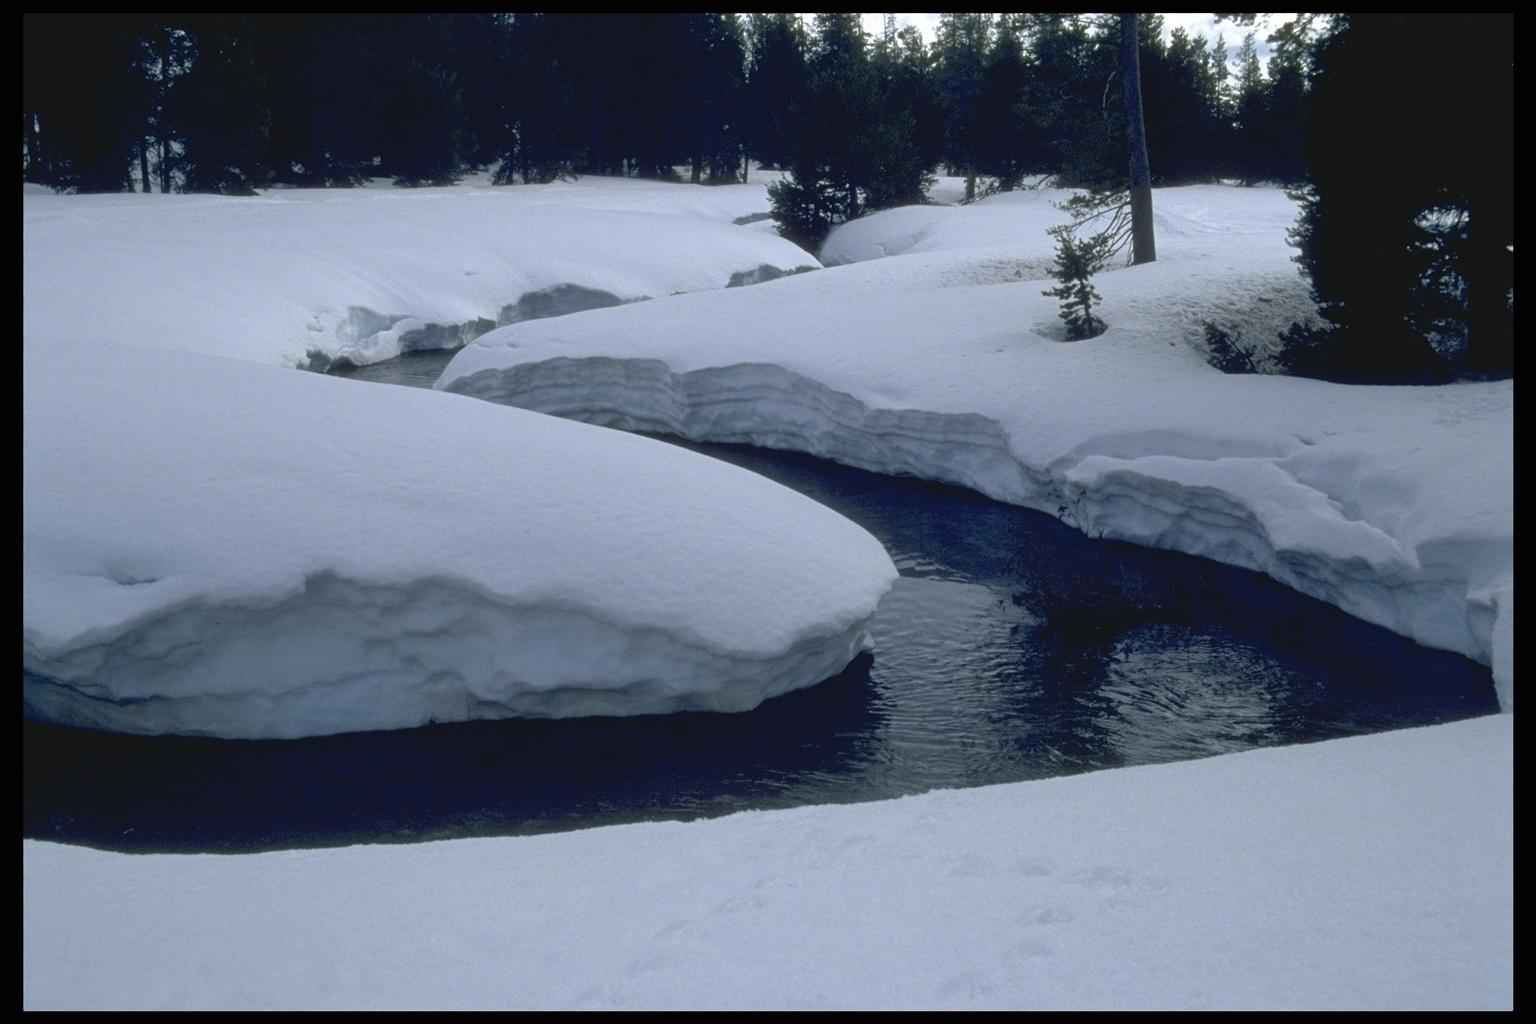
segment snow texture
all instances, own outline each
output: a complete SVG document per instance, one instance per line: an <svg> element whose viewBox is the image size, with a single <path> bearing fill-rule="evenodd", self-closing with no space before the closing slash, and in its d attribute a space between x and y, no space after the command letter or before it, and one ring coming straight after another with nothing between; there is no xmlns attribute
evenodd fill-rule
<svg viewBox="0 0 1536 1024"><path fill-rule="evenodd" d="M683 254L715 225L766 246L763 185L707 189L588 179L539 188L275 193L264 198L24 196L23 693L36 712L87 724L276 736L493 714L740 705L829 674L862 644L864 622L895 574L879 544L843 519L758 477L657 443L467 400L112 343L238 355L259 362L370 358L423 341L456 344L520 304L529 315L695 287L808 260ZM35 841L23 842L23 1005L26 1009L443 1008L1513 1008L1512 716L1367 737L889 801L501 839L225 856L122 855ZM1158 190L1160 262L1100 276L1110 333L1068 346L1036 274L1049 253L1043 193L996 197L958 210L893 211L844 227L827 242L828 262L901 252L761 285L509 326L462 354L443 381L469 393L624 426L806 450L869 468L946 480L1067 517L1087 531L1251 565L1392 629L1490 661L1506 708L1513 702L1512 385L1343 389L1307 381L1221 377L1188 348L1209 316L1259 335L1310 309L1278 230L1292 215L1262 190Z"/></svg>
<svg viewBox="0 0 1536 1024"><path fill-rule="evenodd" d="M1435 727L857 805L747 813L693 823L655 822L531 837L291 851L240 856L125 855L35 841L23 842L22 988L25 1009L912 1009L1511 1009L1513 1005L1513 716L1495 715Z"/></svg>
<svg viewBox="0 0 1536 1024"><path fill-rule="evenodd" d="M653 713L689 709L738 711L837 674L867 645L866 625L897 572L878 540L825 507L755 474L657 441L424 390L381 386L186 353L55 342L26 345L24 362L23 657L25 707L44 719L121 731L282 738L493 717Z"/></svg>
<svg viewBox="0 0 1536 1024"><path fill-rule="evenodd" d="M1063 220L1050 191L1006 194L964 208L918 207L881 212L834 231L822 252L825 263L892 254L736 291L699 294L494 330L457 355L437 384L440 389L616 427L803 451L867 469L960 484L994 498L1058 515L1092 535L1184 551L1252 569L1428 646L1459 652L1491 666L1503 708L1513 706L1513 384L1506 382L1424 387L1353 387L1295 378L1223 375L1207 365L1197 347L1207 318L1264 338L1315 312L1284 237L1296 211L1282 191L1215 187L1157 190L1159 261L1104 271L1097 279L1107 334L1070 345L1036 274L1052 248L1043 226Z"/></svg>
<svg viewBox="0 0 1536 1024"><path fill-rule="evenodd" d="M418 349L459 347L486 329L538 316L727 285L733 274L820 266L813 256L772 233L742 230L732 219L767 209L763 185L699 187L618 179L584 179L575 183L491 188L276 190L255 198L194 195L54 196L23 190L23 334L29 341L114 340L287 365L364 365Z"/></svg>

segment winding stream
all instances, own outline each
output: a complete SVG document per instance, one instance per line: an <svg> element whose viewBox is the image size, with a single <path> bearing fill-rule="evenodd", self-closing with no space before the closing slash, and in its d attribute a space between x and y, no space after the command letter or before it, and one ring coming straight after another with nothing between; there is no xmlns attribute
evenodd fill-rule
<svg viewBox="0 0 1536 1024"><path fill-rule="evenodd" d="M132 851L238 851L543 832L661 818L686 819L752 809L879 799L937 788L1008 782L1437 723L1498 711L1488 669L1459 656L1428 650L1250 572L1187 556L1087 538L1046 515L997 503L958 489L872 474L799 455L720 445L686 445L777 480L859 522L886 544L902 574L872 623L877 649L835 679L740 715L686 714L643 718L488 722L278 742L108 735L25 722L23 835ZM348 377L429 387L450 356L429 352L354 371Z"/></svg>

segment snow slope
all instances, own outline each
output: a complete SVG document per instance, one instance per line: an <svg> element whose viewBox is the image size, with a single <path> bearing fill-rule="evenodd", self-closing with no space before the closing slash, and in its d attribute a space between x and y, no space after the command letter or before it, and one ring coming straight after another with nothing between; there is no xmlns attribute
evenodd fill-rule
<svg viewBox="0 0 1536 1024"><path fill-rule="evenodd" d="M826 243L826 261L878 251L912 253L822 270L749 289L674 297L637 307L520 324L489 333L457 355L437 384L442 389L612 426L804 451L864 468L960 484L995 498L1057 514L1093 535L1175 549L1248 567L1427 645L1459 652L1490 665L1505 709L1513 703L1513 384L1508 382L1427 388L1349 387L1302 379L1219 374L1191 347L1207 318L1264 338L1314 311L1284 240L1289 201L1277 191L1205 187L1157 191L1159 261L1105 272L1096 280L1110 331L1096 339L1068 345L1043 281L1004 282L1030 260L1047 251L1047 193L1020 193L961 208L921 207L889 211L846 226ZM1022 242L999 249L1012 231Z"/></svg>
<svg viewBox="0 0 1536 1024"><path fill-rule="evenodd" d="M222 856L123 855L33 841L23 843L23 1006L28 1009L649 1008L1512 1009L1513 996L1512 716L1496 715L1428 728L1011 785L932 793L877 803L742 814L692 823L648 823L533 837Z"/></svg>
<svg viewBox="0 0 1536 1024"><path fill-rule="evenodd" d="M831 266L911 253L1006 246L1017 253L1037 255L1049 266L1056 244L1045 232L1070 219L1057 205L1079 192L1065 189L1026 189L994 195L965 206L910 206L876 212L835 228L822 246L822 263ZM1217 255L1238 235L1283 242L1285 232L1296 223L1296 206L1282 190L1265 188L1237 189L1226 186L1191 186L1156 190L1154 217L1159 260L1197 258Z"/></svg>
<svg viewBox="0 0 1536 1024"><path fill-rule="evenodd" d="M866 645L866 623L897 573L878 540L825 507L747 471L652 440L421 390L374 385L193 354L57 342L25 346L23 409L23 666L25 706L44 718L123 731L288 737L513 715L629 714L691 709L737 711L836 674Z"/></svg>
<svg viewBox="0 0 1536 1024"><path fill-rule="evenodd" d="M188 195L23 196L23 335L31 341L110 339L293 366L339 359L361 366L414 348L453 348L499 323L687 291L725 287L733 278L818 265L813 257L774 234L742 230L732 219L767 209L764 185L703 187L619 179L583 179L575 183L495 188L276 190L259 197Z"/></svg>

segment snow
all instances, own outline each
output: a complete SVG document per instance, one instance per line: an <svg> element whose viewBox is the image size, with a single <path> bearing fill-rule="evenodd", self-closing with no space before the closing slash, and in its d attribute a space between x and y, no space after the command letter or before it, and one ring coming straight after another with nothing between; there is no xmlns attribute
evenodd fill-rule
<svg viewBox="0 0 1536 1024"><path fill-rule="evenodd" d="M753 475L652 441L469 399L291 372L314 351L363 363L412 345L456 345L495 321L650 295L655 301L515 324L484 336L456 359L439 386L576 419L806 451L867 468L943 480L1062 516L1087 532L1244 564L1400 633L1488 662L1506 709L1513 690L1512 383L1369 389L1215 373L1192 348L1207 317L1262 338L1312 310L1282 238L1295 213L1277 190L1157 190L1159 263L1099 275L1108 335L1065 345L1043 274L1058 193L1012 193L965 207L894 210L839 228L822 253L832 268L723 292L732 275L815 264L747 216L768 208L761 176L752 185L703 188L600 178L516 188L285 190L258 198L24 195L23 692L28 713L114 729L277 737L494 715L737 709L828 676L864 645L864 625L895 572L874 538L816 504ZM23 1004L27 1009L420 1008L1512 1008L1513 997L1512 715L1496 715L1424 729L858 805L813 807L529 837L224 856L124 855L37 841L23 842Z"/></svg>
<svg viewBox="0 0 1536 1024"><path fill-rule="evenodd" d="M1068 345L1045 281L1030 280L1030 261L1049 260L1044 225L1063 220L1048 191L1006 194L964 208L916 207L882 212L834 231L822 253L824 261L865 260L740 290L674 297L637 307L515 325L484 335L454 358L437 384L442 389L612 426L803 451L879 472L901 473L969 487L991 497L1057 514L1092 535L1179 550L1250 568L1429 646L1455 651L1490 665L1503 707L1513 705L1513 384L1505 381L1428 388L1352 387L1296 378L1220 375L1195 348L1207 318L1262 339L1315 312L1284 236L1296 210L1281 191L1213 187L1157 190L1159 261L1106 271L1097 278L1108 333Z"/></svg>
<svg viewBox="0 0 1536 1024"><path fill-rule="evenodd" d="M531 837L291 851L242 856L124 855L34 841L23 842L23 1003L26 1009L528 1009L941 1008L1510 1009L1514 1005L1512 715L1495 715L1427 728L1010 785L937 792L877 803L744 813L709 821L647 823Z"/></svg>
<svg viewBox="0 0 1536 1024"><path fill-rule="evenodd" d="M23 336L34 342L125 339L133 343L288 365L340 359L361 366L414 348L455 347L481 331L526 317L519 301L565 286L576 286L610 304L727 285L732 275L768 266L780 271L818 265L814 257L774 234L740 229L731 220L768 209L764 185L702 187L654 182L586 178L540 186L397 189L282 189L257 197L151 194L59 196L23 191Z"/></svg>
<svg viewBox="0 0 1536 1024"><path fill-rule="evenodd" d="M23 666L25 706L41 718L120 731L281 738L515 715L561 716L750 709L763 700L834 676L867 645L866 624L897 573L878 540L825 507L747 471L657 441L424 390L376 385L187 353L57 342L24 348Z"/></svg>

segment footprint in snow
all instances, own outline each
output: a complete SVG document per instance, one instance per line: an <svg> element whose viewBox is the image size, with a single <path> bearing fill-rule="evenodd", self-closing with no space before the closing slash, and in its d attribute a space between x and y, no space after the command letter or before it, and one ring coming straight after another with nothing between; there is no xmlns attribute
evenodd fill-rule
<svg viewBox="0 0 1536 1024"><path fill-rule="evenodd" d="M1029 939L1011 946L1005 953L1005 958L1011 962L1018 963L1048 959L1054 957L1055 949L1048 944L1037 940Z"/></svg>
<svg viewBox="0 0 1536 1024"><path fill-rule="evenodd" d="M1028 857L1016 861L1013 866L1013 871L1017 874L1027 877L1048 877L1054 873L1054 864L1047 858Z"/></svg>
<svg viewBox="0 0 1536 1024"><path fill-rule="evenodd" d="M990 996L995 990L995 985L987 976L975 971L964 971L946 980L939 988L937 994L939 1001L945 1005L959 1001L969 1001Z"/></svg>
<svg viewBox="0 0 1536 1024"><path fill-rule="evenodd" d="M1025 927L1038 927L1069 923L1076 918L1069 908L1053 905L1030 905L1015 918L1016 923Z"/></svg>
<svg viewBox="0 0 1536 1024"><path fill-rule="evenodd" d="M978 854L971 853L965 855L952 865L948 873L950 877L963 878L986 878L993 877L997 872L995 865L988 859Z"/></svg>

